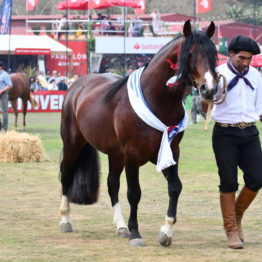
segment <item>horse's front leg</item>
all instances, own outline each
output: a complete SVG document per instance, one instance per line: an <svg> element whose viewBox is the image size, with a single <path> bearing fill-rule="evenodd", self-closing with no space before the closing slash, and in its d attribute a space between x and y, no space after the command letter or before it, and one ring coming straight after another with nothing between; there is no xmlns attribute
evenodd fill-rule
<svg viewBox="0 0 262 262"><path fill-rule="evenodd" d="M130 214L128 223L128 227L130 232L129 241L129 245L132 246L143 246L145 245L143 240L138 230L137 212L138 206L141 196L141 190L139 182L139 167L133 164L129 163L130 164L126 164L125 171L126 171L127 185L128 187L127 191L127 195L130 206Z"/></svg>
<svg viewBox="0 0 262 262"><path fill-rule="evenodd" d="M165 219L165 223L161 228L158 240L161 245L166 246L170 246L172 241L173 229L174 231L173 227L176 222L177 205L179 196L181 192L182 188L182 184L179 178L178 173L178 165L174 165L164 170L163 173L167 180L168 184L169 204L166 217Z"/></svg>

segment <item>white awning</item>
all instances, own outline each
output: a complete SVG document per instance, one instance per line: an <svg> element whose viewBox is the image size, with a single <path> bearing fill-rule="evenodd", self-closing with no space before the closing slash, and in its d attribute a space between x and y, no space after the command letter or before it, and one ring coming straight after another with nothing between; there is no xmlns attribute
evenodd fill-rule
<svg viewBox="0 0 262 262"><path fill-rule="evenodd" d="M14 54L33 55L33 54L37 55L41 55L62 54L67 53L71 54L74 52L69 48L53 39L46 35L38 36L40 35L0 35L0 54Z"/></svg>

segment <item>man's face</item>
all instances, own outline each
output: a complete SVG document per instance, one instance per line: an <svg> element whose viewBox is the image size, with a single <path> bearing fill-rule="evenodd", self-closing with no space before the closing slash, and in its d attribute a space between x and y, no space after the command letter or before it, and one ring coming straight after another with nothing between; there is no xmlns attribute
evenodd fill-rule
<svg viewBox="0 0 262 262"><path fill-rule="evenodd" d="M252 59L253 54L251 52L245 51L240 51L240 52L236 54L232 51L230 51L230 60L233 65L237 71L238 70L239 72L243 72L249 65Z"/></svg>

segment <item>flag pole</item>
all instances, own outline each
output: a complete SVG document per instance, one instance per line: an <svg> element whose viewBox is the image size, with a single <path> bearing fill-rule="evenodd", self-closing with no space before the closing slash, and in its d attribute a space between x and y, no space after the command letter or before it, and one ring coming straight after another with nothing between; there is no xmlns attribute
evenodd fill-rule
<svg viewBox="0 0 262 262"><path fill-rule="evenodd" d="M9 72L11 61L11 34L12 18L12 1L10 1L11 4L10 9L10 20L8 33L9 35L9 46L8 61L8 72Z"/></svg>
<svg viewBox="0 0 262 262"><path fill-rule="evenodd" d="M193 0L193 10L194 22L194 26L195 28L196 14L196 1L198 0Z"/></svg>

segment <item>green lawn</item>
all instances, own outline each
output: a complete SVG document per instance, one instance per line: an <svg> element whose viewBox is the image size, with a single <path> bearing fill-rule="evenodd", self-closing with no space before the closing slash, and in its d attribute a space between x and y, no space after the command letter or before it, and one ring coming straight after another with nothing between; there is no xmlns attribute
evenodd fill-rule
<svg viewBox="0 0 262 262"><path fill-rule="evenodd" d="M147 246L142 248L133 248L129 247L126 239L119 238L115 235L112 223L112 212L106 186L107 166L106 155L101 155L102 174L101 189L99 202L91 206L85 206L71 205L72 222L74 229L74 233L60 233L59 228L60 184L58 177L59 163L59 157L62 145L59 133L60 113L28 113L27 132L40 135L48 159L39 163L1 163L0 176L1 192L0 211L0 262L34 262L39 261L52 262L69 261L110 262L205 262L209 261L222 262L261 262L260 254L262 246L261 230L262 226L261 214L262 204L261 193L249 209L244 220L244 227L246 235L245 250L231 250L226 247L219 206L218 193L218 179L216 167L211 145L212 121L207 132L203 128L203 122L188 127L181 144L181 151L179 172L184 187L179 200L177 222L172 245L168 248L161 247L156 240L160 227L163 223L168 203L166 182L162 175L155 170L155 166L148 164L142 167L140 177L142 192L142 197L139 207L138 215L140 231ZM125 176L122 174L120 196L124 215L127 221L129 206L126 199L126 189ZM10 127L12 127L13 115L10 115ZM238 177L242 185L242 175ZM262 133L261 124L257 126ZM19 119L21 124L21 113Z"/></svg>

